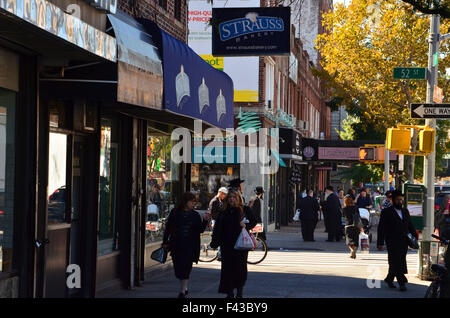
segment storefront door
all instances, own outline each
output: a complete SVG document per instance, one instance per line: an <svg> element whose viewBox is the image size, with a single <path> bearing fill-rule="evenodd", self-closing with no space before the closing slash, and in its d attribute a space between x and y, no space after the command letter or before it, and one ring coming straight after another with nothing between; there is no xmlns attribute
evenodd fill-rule
<svg viewBox="0 0 450 318"><path fill-rule="evenodd" d="M83 211L87 210L83 205L87 204L88 200L84 199L86 186L84 169L86 165L87 143L87 138L79 136L56 132L49 132L48 196L47 215L47 238L45 252L45 298L75 297L81 290L76 282L81 282L82 270L82 261L81 244L83 236ZM71 273L75 274L68 282L67 277ZM69 274L66 273L69 265L71 265Z"/></svg>

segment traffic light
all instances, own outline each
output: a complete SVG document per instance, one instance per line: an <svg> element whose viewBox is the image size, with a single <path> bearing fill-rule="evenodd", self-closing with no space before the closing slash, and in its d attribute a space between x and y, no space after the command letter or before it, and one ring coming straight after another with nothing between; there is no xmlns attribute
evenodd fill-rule
<svg viewBox="0 0 450 318"><path fill-rule="evenodd" d="M411 138L411 133L410 129L388 128L387 130L386 141L386 145L388 150L390 150L408 152L410 148Z"/></svg>
<svg viewBox="0 0 450 318"><path fill-rule="evenodd" d="M362 161L374 161L376 160L375 155L375 148L371 147L360 147L359 154L359 160Z"/></svg>
<svg viewBox="0 0 450 318"><path fill-rule="evenodd" d="M434 148L434 130L421 130L419 133L419 150L427 154L433 152Z"/></svg>

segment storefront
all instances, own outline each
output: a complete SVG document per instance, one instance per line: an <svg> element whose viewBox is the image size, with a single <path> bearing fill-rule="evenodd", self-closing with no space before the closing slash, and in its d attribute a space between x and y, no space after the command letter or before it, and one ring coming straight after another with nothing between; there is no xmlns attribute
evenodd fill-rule
<svg viewBox="0 0 450 318"><path fill-rule="evenodd" d="M279 132L280 144L279 148L280 152L280 156L286 164L286 167L280 167L278 174L281 190L281 194L279 220L280 226L287 226L292 219L295 213L296 200L299 196L300 190L300 181L301 177L299 171L299 167L302 163L303 159L302 154L302 137L300 132L292 128L279 127Z"/></svg>
<svg viewBox="0 0 450 318"><path fill-rule="evenodd" d="M41 15L22 7L23 2L0 3L0 295L8 297L94 297L111 288L133 288L145 279L147 270L156 264L150 260L150 253L160 246L166 218L182 193L190 188L191 166L187 163L175 163L171 160L172 130L181 127L194 130L193 118L201 118L208 127L232 128L232 82L223 72L217 71L193 53L187 54L188 46L155 29L146 29L137 21L121 12L107 14L85 3L79 3L89 14L83 15L89 22L71 16L52 3L40 0L48 15ZM198 89L177 91L179 86L171 84L183 68L179 65L171 71L172 61L181 61L185 66L184 70L191 87L209 85L209 98L196 96ZM148 32L159 33L160 43L154 43ZM69 287L67 278L71 271L74 275L73 283ZM197 114L185 113L196 104ZM167 82L163 93L163 68ZM221 87L212 86L212 77Z"/></svg>

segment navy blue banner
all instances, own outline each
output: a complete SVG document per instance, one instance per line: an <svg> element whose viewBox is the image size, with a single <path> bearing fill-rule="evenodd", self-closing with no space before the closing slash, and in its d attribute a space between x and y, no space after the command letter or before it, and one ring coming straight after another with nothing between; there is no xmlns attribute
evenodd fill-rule
<svg viewBox="0 0 450 318"><path fill-rule="evenodd" d="M290 54L290 7L265 7L263 8L213 8L211 23L213 27L212 36L212 55L217 56L265 55L285 55Z"/></svg>
<svg viewBox="0 0 450 318"><path fill-rule="evenodd" d="M233 83L230 77L225 73L212 67L192 50L189 46L173 37L160 29L153 22L146 20L139 20L149 32L161 53L163 65L164 97L163 108L172 112L196 119L200 119L212 125L223 129L230 128L234 128L234 117L233 110L234 90Z"/></svg>

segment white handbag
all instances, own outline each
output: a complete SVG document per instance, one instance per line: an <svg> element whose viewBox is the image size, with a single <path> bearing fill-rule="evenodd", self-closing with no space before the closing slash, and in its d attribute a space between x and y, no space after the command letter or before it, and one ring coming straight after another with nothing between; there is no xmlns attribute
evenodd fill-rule
<svg viewBox="0 0 450 318"><path fill-rule="evenodd" d="M300 214L300 210L298 209L297 208L295 216L293 217L293 221L297 222L298 221L299 221Z"/></svg>

